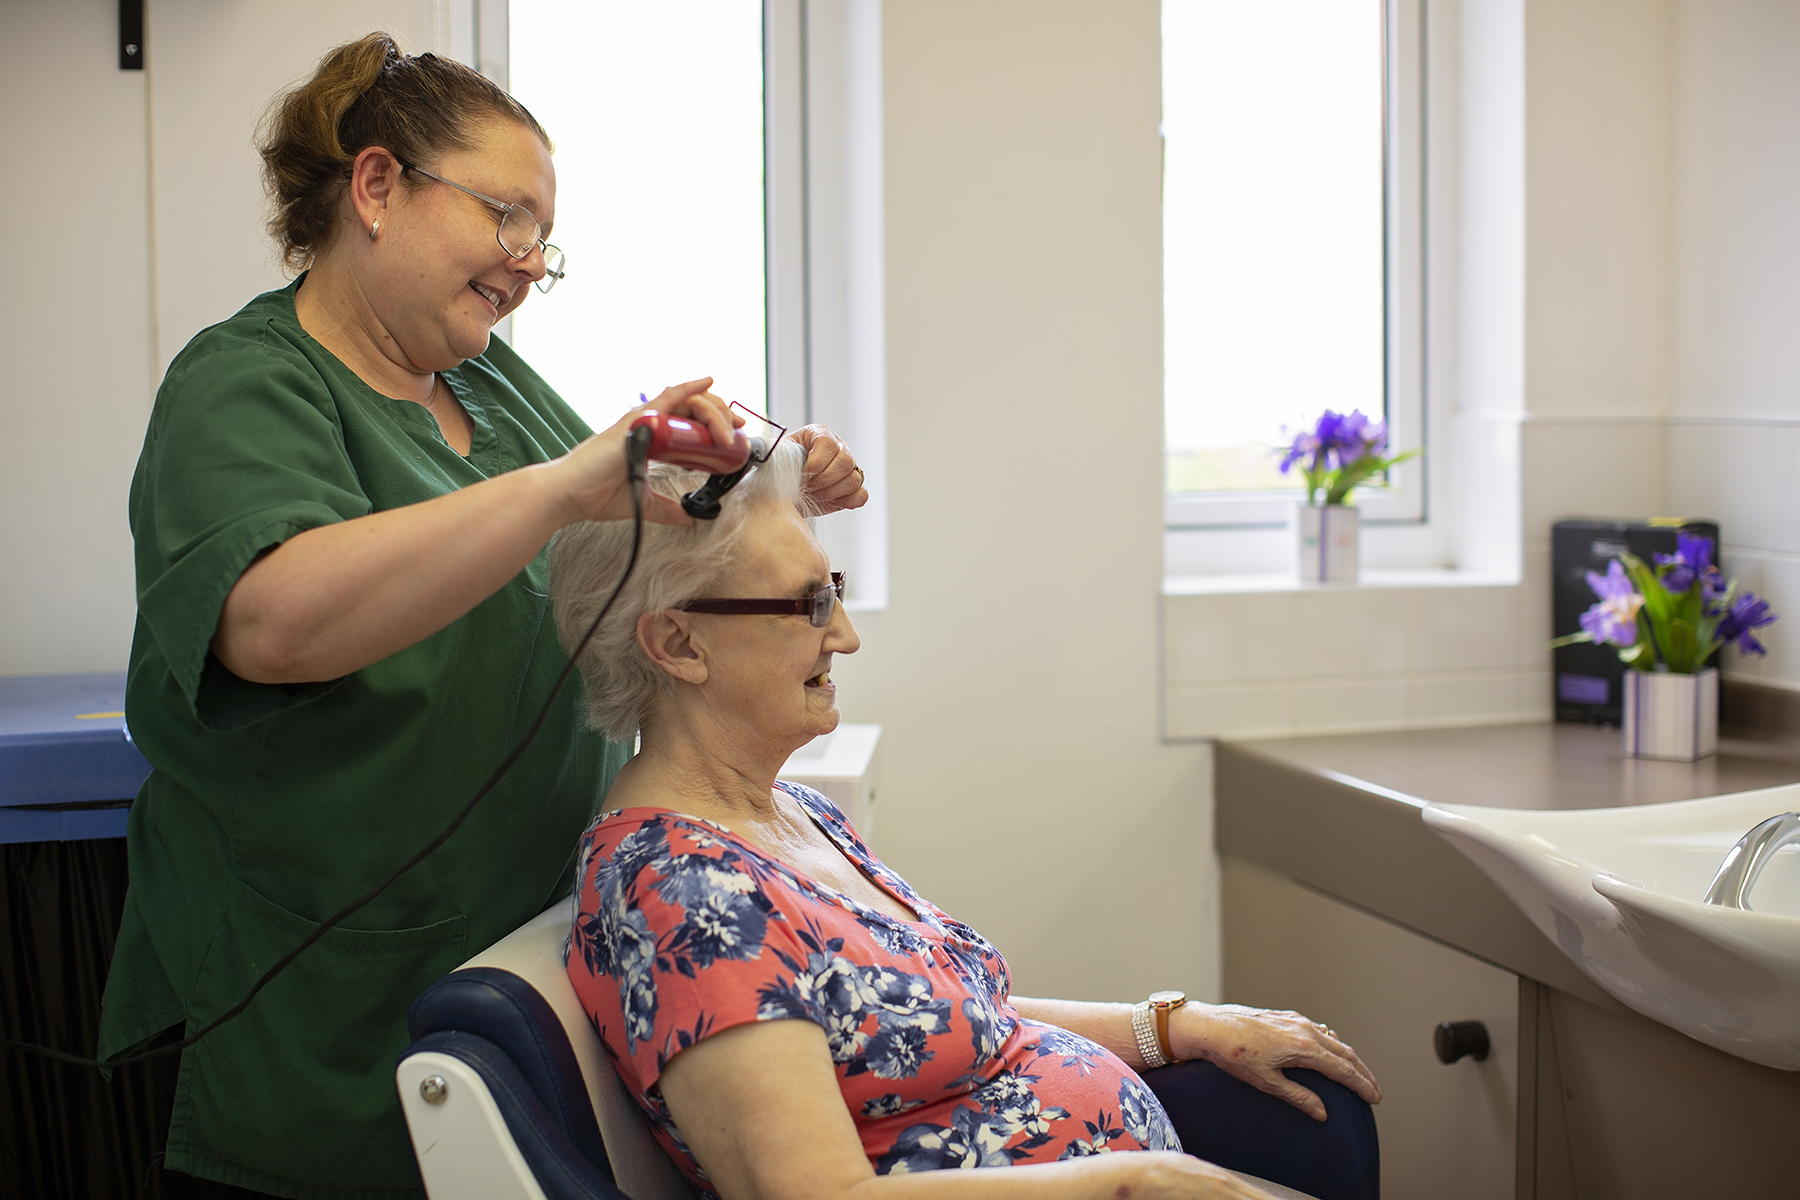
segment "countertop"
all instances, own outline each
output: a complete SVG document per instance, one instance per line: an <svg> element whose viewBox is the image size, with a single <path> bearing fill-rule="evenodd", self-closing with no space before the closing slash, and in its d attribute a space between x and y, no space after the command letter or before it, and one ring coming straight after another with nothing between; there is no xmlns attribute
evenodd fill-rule
<svg viewBox="0 0 1800 1200"><path fill-rule="evenodd" d="M1516 808L1598 808L1674 801L1800 782L1800 739L1722 730L1719 755L1690 764L1623 758L1619 731L1546 721L1530 724L1219 743L1216 749L1217 844L1221 853L1245 858L1502 967L1618 1012L1620 1008L1541 934L1476 866L1425 827L1419 812L1427 801Z"/></svg>
<svg viewBox="0 0 1800 1200"><path fill-rule="evenodd" d="M1305 769L1341 774L1425 801L1520 809L1567 809L1614 807L1678 801L1800 782L1800 740L1721 736L1719 754L1689 764L1623 757L1620 731L1566 723L1542 723L1241 742L1233 747Z"/></svg>

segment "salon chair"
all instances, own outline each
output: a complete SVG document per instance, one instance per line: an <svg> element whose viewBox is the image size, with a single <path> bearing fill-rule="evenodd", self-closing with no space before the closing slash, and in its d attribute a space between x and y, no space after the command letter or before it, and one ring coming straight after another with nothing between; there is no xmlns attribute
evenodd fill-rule
<svg viewBox="0 0 1800 1200"><path fill-rule="evenodd" d="M430 1200L694 1200L695 1194L657 1144L643 1116L617 1076L565 973L563 952L575 905L572 898L545 912L421 993L409 1011L412 1044L399 1060L395 1078L422 1180ZM1325 1098L1332 1118L1324 1126L1202 1063L1185 1063L1148 1073L1146 1080L1162 1097L1189 1151L1233 1167L1278 1198L1376 1200L1374 1121L1366 1105L1346 1090L1305 1071L1302 1080ZM1268 1183L1269 1176L1307 1184L1307 1193Z"/></svg>

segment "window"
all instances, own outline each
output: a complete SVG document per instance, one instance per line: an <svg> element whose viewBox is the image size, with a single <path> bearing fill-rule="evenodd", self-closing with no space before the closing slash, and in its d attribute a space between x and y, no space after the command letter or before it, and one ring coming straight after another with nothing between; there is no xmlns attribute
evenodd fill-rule
<svg viewBox="0 0 1800 1200"><path fill-rule="evenodd" d="M663 386L710 374L718 395L766 412L764 240L763 20L760 6L735 0L510 0L511 91L540 119L556 143L557 209L553 239L569 256L568 276L551 295L535 297L514 317L513 344L593 426L608 425L643 392L653 397Z"/></svg>
<svg viewBox="0 0 1800 1200"><path fill-rule="evenodd" d="M1418 12L1416 0L1163 0L1165 359L1165 482L1170 530L1280 525L1299 490L1277 471L1272 447L1326 408L1386 415L1398 449L1422 444L1419 314ZM1388 489L1363 489L1358 501L1369 520L1418 521L1423 517L1423 470L1413 464L1395 470Z"/></svg>

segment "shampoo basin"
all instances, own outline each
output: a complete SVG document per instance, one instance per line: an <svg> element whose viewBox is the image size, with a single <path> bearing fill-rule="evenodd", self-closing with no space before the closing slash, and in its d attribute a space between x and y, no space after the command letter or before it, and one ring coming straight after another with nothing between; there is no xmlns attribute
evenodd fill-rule
<svg viewBox="0 0 1800 1200"><path fill-rule="evenodd" d="M1800 1070L1800 844L1774 852L1754 887L1747 909L1704 904L1709 885L1736 842L1766 818L1800 809L1800 784L1689 801L1593 810L1541 811L1432 804L1423 809L1425 824L1478 865L1540 930L1601 988L1636 1011L1732 1055L1784 1070Z"/></svg>

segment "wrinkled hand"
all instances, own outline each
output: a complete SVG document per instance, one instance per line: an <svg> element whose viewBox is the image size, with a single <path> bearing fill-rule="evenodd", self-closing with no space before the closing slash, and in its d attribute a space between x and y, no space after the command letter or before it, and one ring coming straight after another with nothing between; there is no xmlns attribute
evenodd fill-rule
<svg viewBox="0 0 1800 1200"><path fill-rule="evenodd" d="M859 508L868 502L869 497L863 474L845 443L825 425L813 424L794 430L791 437L808 451L805 467L805 490L809 501L822 513Z"/></svg>
<svg viewBox="0 0 1800 1200"><path fill-rule="evenodd" d="M1238 1005L1189 1004L1172 1013L1170 1032L1171 1049L1178 1058L1201 1058L1214 1063L1230 1075L1284 1100L1320 1122L1326 1119L1326 1109L1316 1093L1285 1076L1282 1067L1310 1068L1347 1087L1371 1104L1380 1103L1381 1091L1372 1074L1351 1047L1323 1025L1292 1011L1256 1009Z"/></svg>

